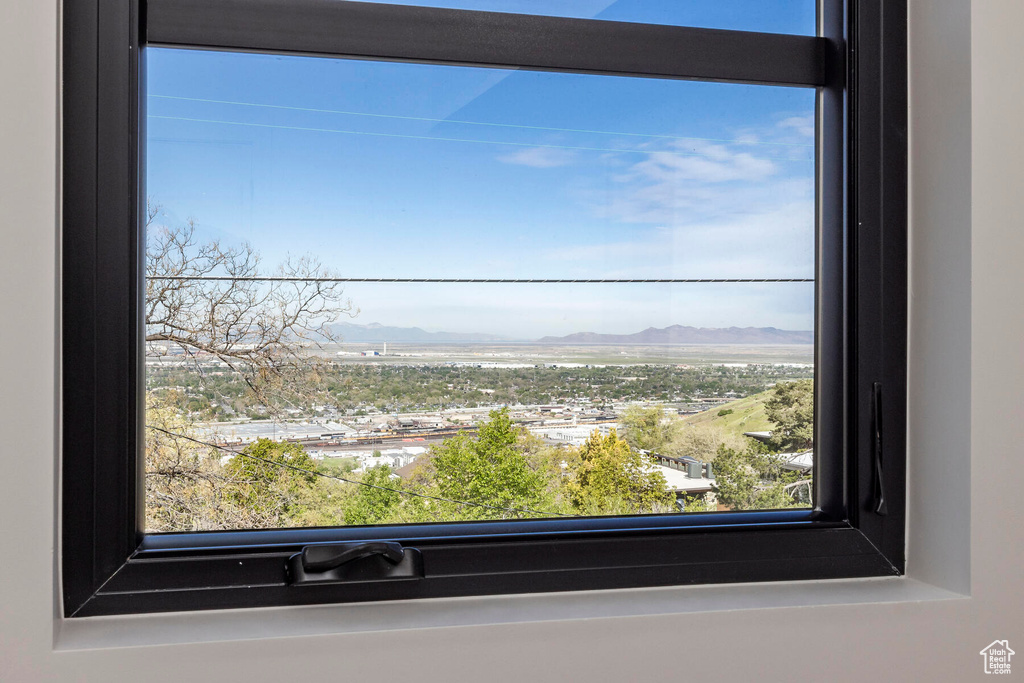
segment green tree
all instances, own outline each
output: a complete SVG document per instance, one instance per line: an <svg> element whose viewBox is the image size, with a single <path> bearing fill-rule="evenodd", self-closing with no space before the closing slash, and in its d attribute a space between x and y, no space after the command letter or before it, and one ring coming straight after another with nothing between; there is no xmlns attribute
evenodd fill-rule
<svg viewBox="0 0 1024 683"><path fill-rule="evenodd" d="M782 468L784 459L777 454L765 451L763 447L753 446L746 450L736 450L722 446L715 460L716 481L715 486L717 497L720 502L734 510L774 509L798 506L797 501L786 491L785 486L796 480L797 475Z"/></svg>
<svg viewBox="0 0 1024 683"><path fill-rule="evenodd" d="M541 475L547 488L544 498L544 511L568 514L573 512L565 490L567 459L567 451L564 447L548 445L539 437L522 428L518 434L517 445L522 451L530 468Z"/></svg>
<svg viewBox="0 0 1024 683"><path fill-rule="evenodd" d="M394 489L399 489L398 480L392 478L393 470L389 465L381 465L367 469L362 478L363 486L358 486L357 491L349 498L344 507L344 520L347 525L360 525L375 524L389 521L403 501L403 496Z"/></svg>
<svg viewBox="0 0 1024 683"><path fill-rule="evenodd" d="M689 494L682 497L682 501L684 507L683 511L688 513L697 512L714 512L718 510L717 503L717 497L714 492L709 492L702 494Z"/></svg>
<svg viewBox="0 0 1024 683"><path fill-rule="evenodd" d="M676 417L665 417L660 407L646 407L634 406L625 411L620 420L624 426L624 439L632 447L678 458L691 457L706 462L713 461L720 447L724 445L740 449L745 448L746 440L718 426L709 424L688 424Z"/></svg>
<svg viewBox="0 0 1024 683"><path fill-rule="evenodd" d="M225 499L225 487L231 484L232 478L220 465L220 452L198 444L199 436L186 415L182 414L177 404L181 397L175 390L158 394L151 392L147 398L146 462L145 485L146 530L150 532L214 530L232 527L240 521L238 510Z"/></svg>
<svg viewBox="0 0 1024 683"><path fill-rule="evenodd" d="M490 419L480 424L476 438L461 434L447 440L440 446L434 448L423 473L429 483L430 493L448 499L486 504L496 509L441 502L433 514L447 519L479 519L533 516L528 513L512 512L508 510L543 509L550 501L547 483L542 472L531 467L524 450L519 443L521 431L512 421L507 408L489 412Z"/></svg>
<svg viewBox="0 0 1024 683"><path fill-rule="evenodd" d="M258 526L270 527L290 526L292 518L302 515L306 510L304 502L310 494L310 489L320 483L316 472L316 464L300 444L280 443L267 439L259 439L230 460L224 468L233 477L228 496L234 504L248 511Z"/></svg>
<svg viewBox="0 0 1024 683"><path fill-rule="evenodd" d="M658 407L629 406L623 413L620 420L624 427L624 437L626 442L634 448L651 451L660 452L671 439L676 430L674 421L665 421L662 408Z"/></svg>
<svg viewBox="0 0 1024 683"><path fill-rule="evenodd" d="M801 451L813 448L813 419L814 415L813 380L807 379L788 382L780 382L773 387L768 398L765 402L765 415L775 425L769 445L774 451L789 452Z"/></svg>
<svg viewBox="0 0 1024 683"><path fill-rule="evenodd" d="M566 486L571 503L577 512L589 515L612 514L637 514L672 510L674 495L668 490L665 478L656 468L652 459L639 452L612 430L607 437L595 430L569 461L570 478Z"/></svg>
<svg viewBox="0 0 1024 683"><path fill-rule="evenodd" d="M158 396L152 391L147 396L146 465L146 530L152 532L170 532L290 526L332 526L342 523L340 505L347 495L343 484L329 480L284 469L285 478L275 473L281 466L249 461L240 454L222 466L224 452L201 444L204 435L197 432L189 417L177 409L175 391ZM309 456L293 457L279 454L284 445L269 442L252 445L247 451L272 461L286 462L305 469L315 466Z"/></svg>
<svg viewBox="0 0 1024 683"><path fill-rule="evenodd" d="M678 428L673 429L671 440L663 448L659 453L678 458L690 457L705 462L715 461L721 446L743 450L748 444L748 440L713 424L687 424L679 421Z"/></svg>

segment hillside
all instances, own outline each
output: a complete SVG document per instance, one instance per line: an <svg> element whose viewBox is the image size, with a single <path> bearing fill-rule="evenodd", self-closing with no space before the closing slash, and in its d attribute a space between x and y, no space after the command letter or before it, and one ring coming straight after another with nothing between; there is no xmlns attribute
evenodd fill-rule
<svg viewBox="0 0 1024 683"><path fill-rule="evenodd" d="M764 414L764 402L770 393L766 391L752 396L725 404L718 408L682 418L685 423L712 425L741 436L744 432L759 431L771 431L772 425ZM719 411L730 409L734 412L724 416L718 416Z"/></svg>

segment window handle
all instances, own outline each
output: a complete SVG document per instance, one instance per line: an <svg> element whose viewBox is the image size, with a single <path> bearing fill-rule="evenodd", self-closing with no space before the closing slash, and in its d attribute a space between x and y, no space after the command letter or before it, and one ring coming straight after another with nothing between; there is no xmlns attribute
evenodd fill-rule
<svg viewBox="0 0 1024 683"><path fill-rule="evenodd" d="M404 548L399 542L370 542L306 546L298 553L289 557L286 566L289 583L294 584L358 582L422 577L422 560L419 551L414 548Z"/></svg>
<svg viewBox="0 0 1024 683"><path fill-rule="evenodd" d="M307 546L300 552L303 569L307 572L322 572L337 568L349 562L373 555L379 555L387 559L393 564L399 563L404 558L404 550L398 542L369 542L356 544Z"/></svg>
<svg viewBox="0 0 1024 683"><path fill-rule="evenodd" d="M887 515L887 503L884 490L884 478L882 458L883 449L882 414L882 386L880 382L873 383L872 405L873 423L872 427L873 431L872 445L873 453L873 501L872 506L875 513L882 516Z"/></svg>

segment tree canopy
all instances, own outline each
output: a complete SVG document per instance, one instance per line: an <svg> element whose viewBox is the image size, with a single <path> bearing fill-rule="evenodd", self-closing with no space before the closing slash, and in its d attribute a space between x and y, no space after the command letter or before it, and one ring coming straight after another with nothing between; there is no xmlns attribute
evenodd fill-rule
<svg viewBox="0 0 1024 683"><path fill-rule="evenodd" d="M567 487L571 504L578 513L589 515L614 514L636 514L652 512L666 512L671 510L674 498L663 475L657 470L651 458L642 454L612 431L605 437L595 430L581 447L577 449L569 461L570 478Z"/></svg>
<svg viewBox="0 0 1024 683"><path fill-rule="evenodd" d="M203 445L201 437L186 417L151 395L147 413L146 448L146 527L148 531L190 531L291 526L333 525L342 523L338 505L343 498L342 485L315 475L317 466L300 445L278 443L265 439L256 442L228 460L223 451Z"/></svg>
<svg viewBox="0 0 1024 683"><path fill-rule="evenodd" d="M715 461L716 482L715 487L718 501L734 510L777 509L797 506L798 503L785 487L796 481L799 474L782 469L785 459L756 445L751 445L747 450L738 450L722 447Z"/></svg>
<svg viewBox="0 0 1024 683"><path fill-rule="evenodd" d="M146 454L145 468L146 508L146 529L151 532L212 530L237 526L249 526L243 510L239 510L224 498L225 487L231 482L231 478L220 465L220 453L193 441L198 436L189 421L170 405L150 395L147 407Z"/></svg>
<svg viewBox="0 0 1024 683"><path fill-rule="evenodd" d="M765 414L775 426L769 444L772 449L782 452L796 452L813 448L814 411L813 380L808 379L777 383L772 389L768 398L765 402Z"/></svg>
<svg viewBox="0 0 1024 683"><path fill-rule="evenodd" d="M539 510L550 504L544 473L532 467L521 444L522 432L511 419L507 408L491 411L487 421L480 423L476 438L461 434L434 448L428 464L432 482L431 491L442 497L454 500L481 503L501 509L443 504L445 518L452 519L493 519L536 515L511 510Z"/></svg>
<svg viewBox="0 0 1024 683"><path fill-rule="evenodd" d="M401 483L392 477L393 469L386 464L367 469L361 480L365 486L357 486L353 495L348 498L344 507L344 523L350 525L370 525L388 521L403 501L403 495L397 491Z"/></svg>
<svg viewBox="0 0 1024 683"><path fill-rule="evenodd" d="M731 448L742 449L747 445L745 439L712 424L686 424L676 416L666 417L659 406L650 407L632 406L622 414L621 422L624 428L624 438L632 447L676 458L692 457L703 462L711 462L716 458L719 448L724 445Z"/></svg>
<svg viewBox="0 0 1024 683"><path fill-rule="evenodd" d="M260 439L244 448L242 453L231 458L224 468L232 480L228 497L235 505L248 511L258 525L270 527L285 526L290 518L304 511L303 501L320 482L320 478L315 473L317 466L301 445L292 443L280 443L265 439Z"/></svg>
<svg viewBox="0 0 1024 683"><path fill-rule="evenodd" d="M631 446L638 449L659 452L670 442L676 430L674 421L667 421L660 406L630 406L623 413L620 419L623 427L625 441Z"/></svg>

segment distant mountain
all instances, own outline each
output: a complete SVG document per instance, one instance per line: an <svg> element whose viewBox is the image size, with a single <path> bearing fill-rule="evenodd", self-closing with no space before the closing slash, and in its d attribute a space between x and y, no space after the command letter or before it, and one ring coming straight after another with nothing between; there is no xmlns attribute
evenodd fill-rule
<svg viewBox="0 0 1024 683"><path fill-rule="evenodd" d="M813 344L813 332L782 330L773 327L759 328L750 327L704 328L675 325L666 328L650 328L634 334L619 335L582 332L561 337L547 336L540 339L535 343L554 344ZM506 337L484 333L438 332L429 332L417 327L396 327L383 325L379 323L361 324L338 322L329 327L342 342L493 342L514 341Z"/></svg>
<svg viewBox="0 0 1024 683"><path fill-rule="evenodd" d="M478 333L429 332L417 327L395 327L372 323L364 325L342 322L330 326L331 331L344 342L477 342L506 341L506 338L494 335Z"/></svg>
<svg viewBox="0 0 1024 683"><path fill-rule="evenodd" d="M560 344L809 344L813 343L813 332L782 330L773 327L759 328L751 327L705 328L675 325L665 328L650 328L634 334L618 335L583 332L560 337L549 336L539 339L537 343Z"/></svg>

